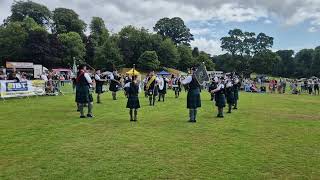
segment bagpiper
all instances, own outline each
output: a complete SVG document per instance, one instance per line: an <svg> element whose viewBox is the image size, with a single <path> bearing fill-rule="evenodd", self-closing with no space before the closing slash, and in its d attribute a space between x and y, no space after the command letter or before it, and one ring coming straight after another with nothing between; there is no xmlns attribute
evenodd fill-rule
<svg viewBox="0 0 320 180"><path fill-rule="evenodd" d="M79 104L80 118L84 118L86 117L84 114L84 110L83 110L85 105L88 105L88 111L87 116L88 118L92 118L93 116L92 112L93 106L93 98L91 93L90 90L92 84L92 80L90 77L89 73L87 72L86 65L80 65L79 68L79 72L77 73L76 84L76 102Z"/></svg>
<svg viewBox="0 0 320 180"><path fill-rule="evenodd" d="M226 81L225 88L225 94L228 106L228 112L226 113L231 113L232 106L233 106L235 102L234 98L235 100L234 95L234 91L232 81L229 77Z"/></svg>
<svg viewBox="0 0 320 180"><path fill-rule="evenodd" d="M125 88L128 100L127 103L127 108L130 109L129 113L130 117L130 121L132 121L136 122L137 120L137 112L140 107L139 98L138 96L139 92L139 83L137 80L137 76L133 76L132 79L132 81L125 84Z"/></svg>
<svg viewBox="0 0 320 180"><path fill-rule="evenodd" d="M158 96L158 79L155 75L154 71L150 72L148 79L147 77L147 82L146 87L145 87L149 97L149 105L151 106L155 106L156 97Z"/></svg>
<svg viewBox="0 0 320 180"><path fill-rule="evenodd" d="M219 80L219 78L215 78L215 80L217 84L217 88L213 90L212 89L212 93L215 93L215 104L218 110L218 114L217 117L220 118L224 118L223 112L223 108L224 108L226 104L225 96L224 92L225 94L225 89L223 81L223 80L222 76Z"/></svg>
<svg viewBox="0 0 320 180"><path fill-rule="evenodd" d="M195 68L192 68L190 71L190 75L182 81L183 86L184 85L188 85L187 103L187 107L189 110L189 122L194 123L196 122L197 112L197 108L200 108L201 106L200 89L200 85L198 81L195 76Z"/></svg>
<svg viewBox="0 0 320 180"><path fill-rule="evenodd" d="M236 110L238 109L239 93L239 91L241 87L241 83L238 77L235 77L233 81L235 82L233 82L234 98L234 108L232 109Z"/></svg>
<svg viewBox="0 0 320 180"><path fill-rule="evenodd" d="M101 70L99 69L97 69L94 77L96 84L95 93L96 91L97 97L97 103L99 104L101 103L101 99L100 95L103 94L103 85L106 81L107 80L102 78Z"/></svg>
<svg viewBox="0 0 320 180"><path fill-rule="evenodd" d="M110 85L109 89L112 93L112 96L113 100L117 100L116 94L118 90L119 92L120 84L121 84L120 81L121 77L118 74L116 70L111 74L110 75Z"/></svg>

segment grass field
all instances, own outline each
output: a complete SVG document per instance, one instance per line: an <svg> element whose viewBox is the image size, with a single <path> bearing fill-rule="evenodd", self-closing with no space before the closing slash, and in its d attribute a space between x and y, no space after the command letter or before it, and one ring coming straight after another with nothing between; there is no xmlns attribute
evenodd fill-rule
<svg viewBox="0 0 320 180"><path fill-rule="evenodd" d="M258 94L241 93L239 110L223 119L215 119L216 111L206 92L202 93L202 99L203 107L199 110L198 123L194 124L187 123L186 94L179 99L174 99L171 91L165 103L157 103L156 107L147 107L147 99L141 97L140 101L143 107L139 112L139 123L130 123L128 112L125 108L126 100L123 95L116 101L112 101L110 93L104 94L102 105L95 105L94 113L96 117L92 120L86 119L79 119L79 114L75 111L73 95L53 97L42 97L26 99L14 99L0 102L0 179L135 179L320 179L320 97L304 95L296 96L292 95Z"/></svg>

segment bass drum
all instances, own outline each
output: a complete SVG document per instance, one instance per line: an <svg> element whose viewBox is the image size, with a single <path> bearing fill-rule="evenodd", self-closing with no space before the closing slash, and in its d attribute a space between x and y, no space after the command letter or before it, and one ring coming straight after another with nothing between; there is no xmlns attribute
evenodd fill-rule
<svg viewBox="0 0 320 180"><path fill-rule="evenodd" d="M159 90L163 90L164 88L164 79L162 78L160 78L158 82L159 84Z"/></svg>

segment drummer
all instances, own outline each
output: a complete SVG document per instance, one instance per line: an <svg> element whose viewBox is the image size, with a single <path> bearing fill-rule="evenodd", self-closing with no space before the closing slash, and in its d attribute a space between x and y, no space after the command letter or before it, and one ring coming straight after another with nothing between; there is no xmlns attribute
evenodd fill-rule
<svg viewBox="0 0 320 180"><path fill-rule="evenodd" d="M160 76L158 77L159 81L159 88L158 93L159 91L159 96L158 100L160 103L162 97L162 99L163 103L165 100L165 96L167 92L166 89L167 91L167 85L169 81L166 77L165 78L163 74L162 76Z"/></svg>

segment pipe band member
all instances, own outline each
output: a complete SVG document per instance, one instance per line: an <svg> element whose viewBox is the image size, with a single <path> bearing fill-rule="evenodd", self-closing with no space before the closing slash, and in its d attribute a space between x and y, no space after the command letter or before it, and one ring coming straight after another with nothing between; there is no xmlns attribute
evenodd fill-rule
<svg viewBox="0 0 320 180"><path fill-rule="evenodd" d="M110 76L110 85L109 89L112 93L112 96L113 100L117 100L116 94L119 89L121 83L120 82L121 77L118 75L117 71L113 71L112 75L111 73Z"/></svg>
<svg viewBox="0 0 320 180"><path fill-rule="evenodd" d="M241 87L241 83L238 77L237 76L234 80L233 84L234 96L234 108L232 109L236 110L238 109L239 93L239 91Z"/></svg>
<svg viewBox="0 0 320 180"><path fill-rule="evenodd" d="M100 104L101 102L100 95L103 94L103 84L107 81L104 79L102 79L101 71L102 70L98 69L97 68L96 73L94 78L96 83L96 87L95 91L97 95L97 103Z"/></svg>
<svg viewBox="0 0 320 180"><path fill-rule="evenodd" d="M158 95L158 79L155 75L154 71L152 71L152 73L151 71L147 80L146 89L146 90L148 94L149 98L149 105L151 106L155 106L155 102L156 98Z"/></svg>
<svg viewBox="0 0 320 180"><path fill-rule="evenodd" d="M231 113L232 106L233 106L235 102L233 85L231 79L229 79L226 81L225 88L225 94L228 106L228 112L226 113Z"/></svg>
<svg viewBox="0 0 320 180"><path fill-rule="evenodd" d="M93 118L92 112L93 106L93 99L92 95L90 91L90 88L93 82L92 81L88 72L87 73L86 65L80 65L79 68L79 72L77 73L76 84L76 102L79 104L80 118L84 118L86 117L84 114L84 107L87 103L88 107L88 111L87 116L89 118Z"/></svg>
<svg viewBox="0 0 320 180"><path fill-rule="evenodd" d="M139 99L138 95L140 90L139 89L139 82L135 79L137 79L137 76L133 76L132 79L132 81L125 84L124 88L125 88L128 100L127 103L127 108L130 109L129 113L130 117L130 121L132 121L136 122L137 120L137 112L140 107ZM133 114L134 111L134 116Z"/></svg>
<svg viewBox="0 0 320 180"><path fill-rule="evenodd" d="M192 75L187 76L187 78L182 81L183 86L184 85L188 85L187 103L187 107L189 110L189 118L190 118L189 122L195 123L196 121L197 112L197 108L200 108L201 106L200 89L200 85L196 78L194 74L195 70L195 68L193 68L190 70L190 74Z"/></svg>
<svg viewBox="0 0 320 180"><path fill-rule="evenodd" d="M172 86L175 93L175 98L178 98L180 94L181 90L181 79L179 75L175 78L173 74L172 78L173 80L173 86Z"/></svg>
<svg viewBox="0 0 320 180"><path fill-rule="evenodd" d="M218 109L218 113L217 117L219 118L223 118L224 117L223 112L223 108L225 107L226 103L224 92L226 90L224 90L225 88L223 82L223 78L215 78L215 80L217 83L217 88L213 90L212 89L212 93L215 93L215 104Z"/></svg>
<svg viewBox="0 0 320 180"><path fill-rule="evenodd" d="M169 80L162 75L162 77L159 77L159 96L158 100L160 103L161 99L161 97L163 102L164 102L166 93L167 93L167 85L169 81Z"/></svg>

